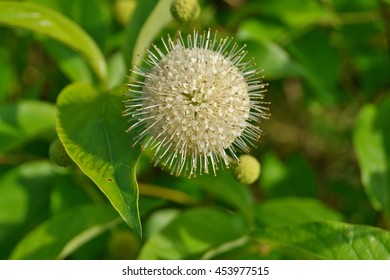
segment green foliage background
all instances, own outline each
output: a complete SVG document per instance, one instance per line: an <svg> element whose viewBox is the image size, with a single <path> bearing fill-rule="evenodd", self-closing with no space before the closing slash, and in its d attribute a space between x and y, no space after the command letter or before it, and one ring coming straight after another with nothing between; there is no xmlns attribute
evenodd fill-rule
<svg viewBox="0 0 390 280"><path fill-rule="evenodd" d="M179 24L172 19L169 10L171 0L67 0L30 0L26 1L0 1L0 259L390 259L390 43L390 0L230 0L200 1L202 8L200 19L190 24ZM167 34L192 32L193 28L218 30L220 36L232 36L239 44L246 44L249 54L263 70L269 84L267 98L271 103L271 119L260 124L265 133L253 155L260 161L262 168L260 179L249 187L237 182L229 169L218 176L203 176L193 179L173 177L150 164L148 155L131 146L131 135L125 132L128 123L121 115L123 94L131 66L142 63L145 48ZM75 164L62 169L50 162L48 152L50 144L58 136Z"/></svg>

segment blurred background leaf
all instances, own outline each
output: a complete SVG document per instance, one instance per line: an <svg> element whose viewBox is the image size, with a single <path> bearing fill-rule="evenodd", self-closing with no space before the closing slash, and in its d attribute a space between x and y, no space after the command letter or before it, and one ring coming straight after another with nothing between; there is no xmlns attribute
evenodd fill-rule
<svg viewBox="0 0 390 280"><path fill-rule="evenodd" d="M150 43L152 42L168 21L173 20L169 10L172 0L152 0L144 3L139 1L133 15L126 25L126 34L123 51L125 55L126 64L128 67L141 64L144 49L149 47Z"/></svg>
<svg viewBox="0 0 390 280"><path fill-rule="evenodd" d="M49 103L30 100L32 101L24 101L12 104L0 104L0 152L8 151L38 137L42 137L42 135L51 131L54 131L55 123L55 109L54 105Z"/></svg>
<svg viewBox="0 0 390 280"><path fill-rule="evenodd" d="M103 207L94 205L87 205L89 206L76 207L63 213L59 213L41 224L28 234L18 245L11 254L11 259L63 259L73 252L82 245L98 235L116 225L120 221L116 213L111 207L107 206Z"/></svg>
<svg viewBox="0 0 390 280"><path fill-rule="evenodd" d="M389 216L390 212L390 137L390 124L388 121L390 118L390 100L389 98L377 106L373 105L366 105L362 108L358 118L354 133L354 143L361 170L361 179L366 191L370 198L373 205L377 210L386 212Z"/></svg>
<svg viewBox="0 0 390 280"><path fill-rule="evenodd" d="M58 182L65 177L58 169L46 161L36 161L34 162L26 163L4 172L0 178L0 241L1 245L0 258L3 259L8 257L12 249L19 241L26 234L39 223L48 218L50 214L50 193L57 181Z"/></svg>
<svg viewBox="0 0 390 280"><path fill-rule="evenodd" d="M256 220L259 225L264 226L288 226L318 221L342 221L342 215L336 211L330 208L316 199L292 197L285 198L273 199L257 204L255 209L256 213Z"/></svg>
<svg viewBox="0 0 390 280"><path fill-rule="evenodd" d="M247 229L244 222L239 216L226 213L216 209L204 209L200 208L187 211L182 214L171 223L159 232L151 236L144 246L140 254L140 259L187 259L198 258L202 254L216 246L232 240L236 239L245 234Z"/></svg>

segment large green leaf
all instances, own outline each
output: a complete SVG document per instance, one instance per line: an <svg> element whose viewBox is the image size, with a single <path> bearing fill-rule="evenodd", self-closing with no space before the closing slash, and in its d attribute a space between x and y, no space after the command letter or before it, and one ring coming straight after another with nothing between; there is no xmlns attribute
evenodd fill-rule
<svg viewBox="0 0 390 280"><path fill-rule="evenodd" d="M75 208L61 213L44 222L29 233L16 247L11 255L11 259L61 259L65 258L79 247L120 222L116 212L110 207L104 206L88 205Z"/></svg>
<svg viewBox="0 0 390 280"><path fill-rule="evenodd" d="M128 66L140 64L144 53L145 48L149 47L150 43L154 40L155 36L160 32L167 22L173 19L172 18L169 8L172 0L149 0L147 1L138 1L138 5L131 19L126 26L126 37L123 51L125 55L126 63Z"/></svg>
<svg viewBox="0 0 390 280"><path fill-rule="evenodd" d="M24 2L6 1L0 1L0 24L13 27L23 28L46 35L63 43L69 47L83 54L99 78L104 81L106 76L106 64L103 56L101 52L89 35L76 24L58 12L37 4Z"/></svg>
<svg viewBox="0 0 390 280"><path fill-rule="evenodd" d="M354 146L361 171L361 179L363 184L372 204L376 209L390 214L390 126L389 120L390 116L390 99L388 99L379 106L367 105L362 108L358 117L353 137Z"/></svg>
<svg viewBox="0 0 390 280"><path fill-rule="evenodd" d="M298 255L298 258L331 259L390 259L390 232L377 228L367 226L353 225L337 222L314 222L311 223L288 227L281 227L261 229L254 233L253 236L260 241L269 243L277 247L283 248Z"/></svg>
<svg viewBox="0 0 390 280"><path fill-rule="evenodd" d="M246 233L247 228L242 219L238 215L228 214L220 210L212 209L201 209L197 208L186 212L181 215L161 231L152 236L145 244L139 256L140 259L183 259L194 258L195 255L203 254L209 250L219 245L236 239L242 236Z"/></svg>
<svg viewBox="0 0 390 280"><path fill-rule="evenodd" d="M53 130L54 132L55 122L55 107L51 104L38 101L22 101L12 104L4 104L0 106L0 153L16 147L48 131Z"/></svg>
<svg viewBox="0 0 390 280"><path fill-rule="evenodd" d="M335 221L340 221L342 218L341 214L331 209L316 199L308 198L288 197L286 198L282 198L270 200L257 204L255 209L257 222L262 225L271 226L292 225L318 221L324 221L328 220Z"/></svg>
<svg viewBox="0 0 390 280"><path fill-rule="evenodd" d="M135 166L140 153L139 149L131 147L130 141L131 136L126 134L126 120L121 116L122 106L121 97L115 94L101 93L89 84L79 82L72 84L64 89L60 94L57 101L58 112L57 121L58 134L70 156L85 174L91 178L108 198L112 204L126 222L137 234L141 236L141 227L138 206L138 188L135 176Z"/></svg>

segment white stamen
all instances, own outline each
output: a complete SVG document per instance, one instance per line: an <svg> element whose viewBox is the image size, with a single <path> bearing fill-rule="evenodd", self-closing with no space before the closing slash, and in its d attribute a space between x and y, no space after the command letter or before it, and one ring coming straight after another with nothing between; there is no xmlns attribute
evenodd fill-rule
<svg viewBox="0 0 390 280"><path fill-rule="evenodd" d="M150 147L155 153L152 160L156 164L161 164L176 175L186 174L190 176L209 172L209 165L214 174L219 170L229 166L228 155L237 160L237 151L248 152L263 132L256 126L261 118L265 119L269 117L267 102L263 101L266 84L262 83L259 70L252 61L245 61L245 46L240 47L227 38L218 41L216 35L211 36L210 30L199 35L196 31L185 40L181 36L174 42L169 36L167 40L161 39L165 50L160 50L155 44L151 50L147 50L146 62L150 65L151 69L136 68L132 71L142 79L130 82L128 98L124 102L126 108L122 115L131 116L133 125L127 130L138 130L133 140L137 143L142 141L144 148Z"/></svg>

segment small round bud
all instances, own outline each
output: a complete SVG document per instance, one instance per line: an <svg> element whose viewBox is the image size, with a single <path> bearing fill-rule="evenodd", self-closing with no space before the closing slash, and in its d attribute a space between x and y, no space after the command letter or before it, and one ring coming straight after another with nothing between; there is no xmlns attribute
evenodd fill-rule
<svg viewBox="0 0 390 280"><path fill-rule="evenodd" d="M200 9L201 11L199 4L197 0L173 0L172 4L171 5L171 12L173 17L178 21L182 23L187 23L192 22L196 20L200 14Z"/></svg>
<svg viewBox="0 0 390 280"><path fill-rule="evenodd" d="M140 249L140 243L138 239L132 232L128 231L117 231L119 232L114 232L108 241L108 253L110 258L119 260L132 259L136 259Z"/></svg>
<svg viewBox="0 0 390 280"><path fill-rule="evenodd" d="M72 160L66 152L64 147L60 140L58 138L52 142L49 149L49 156L52 162L61 167L67 167L71 165L73 161Z"/></svg>
<svg viewBox="0 0 390 280"><path fill-rule="evenodd" d="M239 181L244 184L248 184L248 185L253 183L259 178L261 169L260 163L258 161L255 157L248 155L243 155L239 157L239 162L235 164L233 164L233 172L237 179Z"/></svg>
<svg viewBox="0 0 390 280"><path fill-rule="evenodd" d="M117 20L124 26L132 15L135 9L137 4L137 0L116 0L114 3L114 14Z"/></svg>

